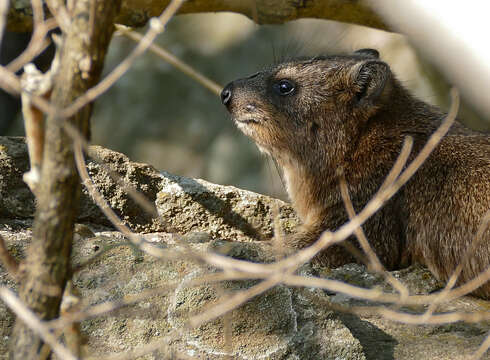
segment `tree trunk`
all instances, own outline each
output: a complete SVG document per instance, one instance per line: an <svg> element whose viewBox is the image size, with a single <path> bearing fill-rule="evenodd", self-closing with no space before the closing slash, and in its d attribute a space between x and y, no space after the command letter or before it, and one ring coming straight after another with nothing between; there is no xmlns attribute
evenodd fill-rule
<svg viewBox="0 0 490 360"><path fill-rule="evenodd" d="M301 18L318 18L358 24L380 29L387 29L385 24L378 15L365 5L363 1L339 0L195 0L185 2L179 10L179 14L210 12L233 12L245 15L260 24L277 24ZM142 27L152 17L159 16L171 0L123 0L120 12L116 19L117 23L133 27ZM32 13L29 2L22 0L12 0L8 16L8 28L12 31L32 31Z"/></svg>
<svg viewBox="0 0 490 360"><path fill-rule="evenodd" d="M74 220L78 209L78 201L80 194L80 183L75 164L72 146L73 141L63 129L63 121L49 115L46 125L46 139L39 190L38 203L33 230L33 239L25 260L21 265L21 282L19 288L19 295L22 301L42 319L47 320L58 316L61 298L70 270L70 256L72 244ZM120 0L77 0L74 5L72 23L63 41L60 51L60 68L55 77L54 87L51 97L52 104L60 108L66 107L98 81L113 30L113 24L120 7ZM43 347L41 339L18 319L10 342L10 359L38 359ZM87 137L92 106L89 104L73 117L67 120Z"/></svg>

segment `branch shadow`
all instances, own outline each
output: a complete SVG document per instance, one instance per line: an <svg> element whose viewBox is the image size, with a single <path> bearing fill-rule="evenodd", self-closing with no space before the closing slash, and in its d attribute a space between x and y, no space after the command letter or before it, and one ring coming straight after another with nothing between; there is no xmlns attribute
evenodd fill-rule
<svg viewBox="0 0 490 360"><path fill-rule="evenodd" d="M362 346L367 360L395 360L394 354L395 346L399 343L396 339L371 323L361 319L356 315L345 313L338 313L338 318L350 331L355 338L358 339Z"/></svg>
<svg viewBox="0 0 490 360"><path fill-rule="evenodd" d="M170 181L179 185L184 193L192 198L193 201L199 204L213 215L222 219L225 224L242 232L247 236L257 240L263 240L262 234L244 217L232 209L231 203L224 200L214 194L212 190L209 189L194 179L175 175L162 171L161 175Z"/></svg>

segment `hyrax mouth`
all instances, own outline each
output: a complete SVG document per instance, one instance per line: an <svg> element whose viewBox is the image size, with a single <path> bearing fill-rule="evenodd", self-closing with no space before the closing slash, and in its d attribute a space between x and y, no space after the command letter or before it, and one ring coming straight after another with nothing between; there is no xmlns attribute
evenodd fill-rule
<svg viewBox="0 0 490 360"><path fill-rule="evenodd" d="M233 118L236 123L249 125L250 124L259 124L259 122L257 119L253 118L243 118L235 117Z"/></svg>

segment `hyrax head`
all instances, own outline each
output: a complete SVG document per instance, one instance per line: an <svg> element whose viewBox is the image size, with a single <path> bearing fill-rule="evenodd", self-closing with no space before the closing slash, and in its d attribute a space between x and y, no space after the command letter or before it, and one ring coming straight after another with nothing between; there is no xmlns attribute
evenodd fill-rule
<svg viewBox="0 0 490 360"><path fill-rule="evenodd" d="M318 161L318 152L328 153L332 156L340 156L345 152L348 142L353 141L367 120L377 112L386 101L392 81L391 72L387 64L379 60L378 51L371 49L362 49L349 56L331 56L302 59L283 63L275 67L229 83L222 91L221 96L222 103L226 106L240 130L255 141L261 150L271 154L279 160L284 156L300 159L311 155L311 151L317 151L315 157Z"/></svg>

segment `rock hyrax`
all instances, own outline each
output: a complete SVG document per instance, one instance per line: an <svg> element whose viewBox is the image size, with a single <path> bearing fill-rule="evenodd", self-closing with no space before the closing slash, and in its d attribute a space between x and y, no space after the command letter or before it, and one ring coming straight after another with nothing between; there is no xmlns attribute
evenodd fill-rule
<svg viewBox="0 0 490 360"><path fill-rule="evenodd" d="M412 160L446 116L440 110L413 97L397 80L386 63L380 60L378 52L372 49L362 49L349 56L326 56L290 61L227 84L222 93L222 100L240 130L255 141L260 150L271 155L280 166L291 201L303 224L302 228L288 240L290 246L301 247L309 245L325 230L334 230L347 221L348 217L340 194L339 173L345 177L355 210L359 212L380 186L396 160L405 137L410 135L414 141L411 158ZM363 229L381 261L389 269L396 269L414 262L424 263L441 280L446 281L462 258L477 232L478 227L490 207L490 136L469 130L457 121L446 136L411 180L379 211L363 225ZM490 267L490 230L486 229L481 242L471 260L466 262L458 283L467 282ZM329 266L338 266L354 260L351 254L341 246L332 246L319 259ZM490 284L488 281L474 293L490 299Z"/></svg>

